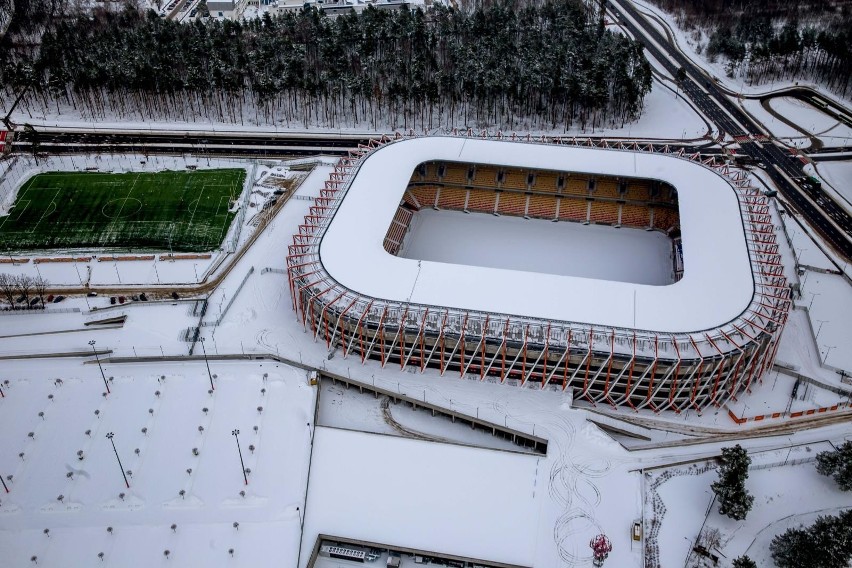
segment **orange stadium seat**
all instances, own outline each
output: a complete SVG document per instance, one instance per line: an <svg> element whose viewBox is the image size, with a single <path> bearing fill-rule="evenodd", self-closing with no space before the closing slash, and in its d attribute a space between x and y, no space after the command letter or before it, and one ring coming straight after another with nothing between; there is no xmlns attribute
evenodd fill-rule
<svg viewBox="0 0 852 568"><path fill-rule="evenodd" d="M621 225L640 228L646 228L650 226L650 210L646 205L628 204L622 204Z"/></svg>
<svg viewBox="0 0 852 568"><path fill-rule="evenodd" d="M664 230L668 230L679 225L679 215L677 211L673 209L664 207L655 207L654 210L653 223L653 227Z"/></svg>
<svg viewBox="0 0 852 568"><path fill-rule="evenodd" d="M496 193L492 190L470 190L470 195L468 199L467 210L474 211L493 213L495 208Z"/></svg>
<svg viewBox="0 0 852 568"><path fill-rule="evenodd" d="M500 194L500 198L498 208L498 212L505 215L523 216L525 211L526 203L526 195L513 192L504 191Z"/></svg>
<svg viewBox="0 0 852 568"><path fill-rule="evenodd" d="M541 195L531 194L529 197L529 205L527 213L528 216L533 217L547 219L554 219L556 216L556 200L554 197Z"/></svg>
<svg viewBox="0 0 852 568"><path fill-rule="evenodd" d="M434 207L438 188L438 186L427 185L429 186L422 186L411 188L408 190L419 203L421 208L426 207Z"/></svg>
<svg viewBox="0 0 852 568"><path fill-rule="evenodd" d="M512 169L507 169L502 187L509 189L525 190L528 189L527 180L528 172L524 170Z"/></svg>
<svg viewBox="0 0 852 568"><path fill-rule="evenodd" d="M496 168L488 166L477 166L474 175L472 183L475 185L493 188L497 187L497 174L498 170Z"/></svg>
<svg viewBox="0 0 852 568"><path fill-rule="evenodd" d="M592 222L604 224L616 224L618 221L618 204L610 201L593 201L591 209L590 219Z"/></svg>
<svg viewBox="0 0 852 568"><path fill-rule="evenodd" d="M448 187L441 188L438 203L439 208L460 210L464 209L467 194L467 190Z"/></svg>
<svg viewBox="0 0 852 568"><path fill-rule="evenodd" d="M467 166L460 164L446 164L444 175L441 181L448 184L463 185L467 185Z"/></svg>
<svg viewBox="0 0 852 568"><path fill-rule="evenodd" d="M618 183L615 179L609 178L598 178L596 184L595 190L592 192L595 197L603 197L615 199L620 197L618 190Z"/></svg>
<svg viewBox="0 0 852 568"><path fill-rule="evenodd" d="M423 177L423 181L430 182L438 182L438 168L436 163L425 163L425 174Z"/></svg>
<svg viewBox="0 0 852 568"><path fill-rule="evenodd" d="M633 181L631 180L627 185L627 190L624 194L624 199L631 200L648 201L650 197L650 183L643 180L637 180Z"/></svg>
<svg viewBox="0 0 852 568"><path fill-rule="evenodd" d="M589 195L588 186L588 179L584 177L576 177L572 176L567 179L566 186L562 193L573 195L584 196Z"/></svg>
<svg viewBox="0 0 852 568"><path fill-rule="evenodd" d="M587 221L588 202L586 199L570 198L562 198L559 210L559 219L583 222Z"/></svg>
<svg viewBox="0 0 852 568"><path fill-rule="evenodd" d="M534 190L539 192L556 193L558 189L558 180L559 176L553 172L538 172L535 177L535 180L532 186Z"/></svg>

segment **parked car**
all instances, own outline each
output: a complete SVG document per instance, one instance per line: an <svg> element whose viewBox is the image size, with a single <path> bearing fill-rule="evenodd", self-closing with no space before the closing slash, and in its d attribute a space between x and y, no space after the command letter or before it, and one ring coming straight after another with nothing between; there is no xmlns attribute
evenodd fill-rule
<svg viewBox="0 0 852 568"><path fill-rule="evenodd" d="M58 296L57 296L53 299L53 303L58 303L64 300L66 296L60 295Z"/></svg>
<svg viewBox="0 0 852 568"><path fill-rule="evenodd" d="M110 299L110 303L111 305L115 305L117 301L117 298L114 296L113 295Z"/></svg>
<svg viewBox="0 0 852 568"><path fill-rule="evenodd" d="M118 300L119 304L123 304L126 302L126 298L123 296L118 296Z"/></svg>

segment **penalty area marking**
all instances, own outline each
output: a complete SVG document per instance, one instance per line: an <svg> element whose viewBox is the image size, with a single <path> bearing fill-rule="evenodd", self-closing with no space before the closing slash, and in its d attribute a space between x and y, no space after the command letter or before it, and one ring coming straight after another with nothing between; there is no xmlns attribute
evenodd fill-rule
<svg viewBox="0 0 852 568"><path fill-rule="evenodd" d="M31 202L30 200L19 200L17 204L23 204L23 208L22 206L13 219L11 215L5 216L2 223L0 223L0 229L4 226L7 221L10 221L14 223L20 220L21 217L29 206ZM19 209L16 206L15 209Z"/></svg>
<svg viewBox="0 0 852 568"><path fill-rule="evenodd" d="M56 199L58 196L61 190L57 188L57 190L50 202L41 216L34 226L27 232L32 235L36 230L44 218L54 213L57 209Z"/></svg>

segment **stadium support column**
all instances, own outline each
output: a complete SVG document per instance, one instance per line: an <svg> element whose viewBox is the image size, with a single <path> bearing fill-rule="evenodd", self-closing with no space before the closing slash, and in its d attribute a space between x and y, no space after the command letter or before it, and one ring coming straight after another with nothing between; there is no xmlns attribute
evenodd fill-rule
<svg viewBox="0 0 852 568"><path fill-rule="evenodd" d="M677 357L677 361L675 365L675 372L674 370L672 385L669 391L669 396L668 407L671 408L673 404L675 393L677 389L677 381L678 381L681 363L681 355L676 338L672 335L672 344L675 350ZM675 405L675 411L678 415L680 412L680 408Z"/></svg>
<svg viewBox="0 0 852 568"><path fill-rule="evenodd" d="M334 300L324 306L321 313L314 339L316 340L320 330L320 326L324 325L324 330L327 349L330 349L330 344L331 336L329 332L329 322L330 316L328 316L328 309L334 305L345 293L345 291L339 294Z"/></svg>
<svg viewBox="0 0 852 568"><path fill-rule="evenodd" d="M409 308L407 304L405 309L400 320L398 335L399 341L400 365L400 369L404 371L405 360L404 356L405 338L405 322Z"/></svg>
<svg viewBox="0 0 852 568"><path fill-rule="evenodd" d="M427 308L423 314L420 329L419 340L420 344L419 353L419 364L421 374L424 370L425 366L425 326L429 312L429 308Z"/></svg>
<svg viewBox="0 0 852 568"><path fill-rule="evenodd" d="M590 328L588 339L589 339L588 344L589 349L587 358L584 381L583 392L583 396L594 406L596 406L594 401L588 393L588 383L590 372L591 364L593 357L594 328Z"/></svg>
<svg viewBox="0 0 852 568"><path fill-rule="evenodd" d="M702 371L704 364L704 358L699 349L693 337L689 336L690 341L699 359L698 367L696 371L693 375L693 387L690 396L690 404L700 413L701 409L695 402L699 382L701 381Z"/></svg>
<svg viewBox="0 0 852 568"><path fill-rule="evenodd" d="M341 344L343 348L343 358L345 359L347 354L346 337L345 331L346 329L346 322L343 320L346 314L355 304L358 298L356 296L338 317L334 327L334 331L331 338L331 344L334 344L338 330L340 330L341 336Z"/></svg>
<svg viewBox="0 0 852 568"><path fill-rule="evenodd" d="M542 389L544 388L546 379L547 371L547 361L549 348L551 325L551 323L548 323L545 339L545 344L543 358L543 371L541 375L542 385Z"/></svg>
<svg viewBox="0 0 852 568"><path fill-rule="evenodd" d="M463 378L465 363L465 355L466 357L465 348L465 337L469 314L468 312L465 312L465 316L463 322L460 338L456 348L460 348L460 378Z"/></svg>
<svg viewBox="0 0 852 568"><path fill-rule="evenodd" d="M655 413L659 411L652 400L653 386L656 374L659 357L658 347L659 345L659 339L656 334L654 337L654 348L655 352L647 393L646 402Z"/></svg>
<svg viewBox="0 0 852 568"><path fill-rule="evenodd" d="M507 317L504 327L503 338L501 349L501 375L500 379L501 383L505 381L506 375L506 355L507 343L509 324L509 318Z"/></svg>
<svg viewBox="0 0 852 568"><path fill-rule="evenodd" d="M568 368L570 364L570 354L572 335L572 331L570 328L569 331L568 340L566 346L566 355L564 363L562 390L564 392L567 386L567 378Z"/></svg>
<svg viewBox="0 0 852 568"><path fill-rule="evenodd" d="M360 352L361 362L363 365L365 358L364 344L363 327L363 320L369 312L370 309L373 303L372 299L364 310L359 318L357 325L359 337L359 348Z"/></svg>
<svg viewBox="0 0 852 568"><path fill-rule="evenodd" d="M553 377L559 369L559 365L563 365L567 372L567 367L570 348L570 342L566 344L566 345L561 355L555 364L547 377L543 380L543 384L542 388L545 388L549 384L550 384ZM564 389L564 382L563 384L563 391Z"/></svg>
<svg viewBox="0 0 852 568"><path fill-rule="evenodd" d="M726 339L738 349L739 353L736 364L733 369L733 374L729 373L729 379L730 383L729 396L736 401L736 392L739 385L739 373L745 352L742 347L727 334L724 330L720 330Z"/></svg>
<svg viewBox="0 0 852 568"><path fill-rule="evenodd" d="M522 387L525 383L526 377L527 349L528 340L529 332L529 324L527 324L525 328L524 339L522 350L522 378L521 383Z"/></svg>
<svg viewBox="0 0 852 568"><path fill-rule="evenodd" d="M718 388L724 366L725 359L725 355L709 335L705 333L705 337L718 353L720 356L720 362L718 366L718 371L716 374L713 385L710 401L713 405L719 406L716 401L717 397Z"/></svg>
<svg viewBox="0 0 852 568"><path fill-rule="evenodd" d="M480 365L480 380L484 380L485 368L485 357L487 341L485 339L487 336L488 331L488 327L490 316L486 314L486 319L481 333L482 339L482 343Z"/></svg>
<svg viewBox="0 0 852 568"><path fill-rule="evenodd" d="M377 331L380 337L379 342L380 346L381 360L381 365L383 369L386 361L385 356L384 327L383 322L387 312L387 306L386 306L381 317Z"/></svg>
<svg viewBox="0 0 852 568"><path fill-rule="evenodd" d="M609 391L611 375L612 366L614 357L614 335L615 331L614 328L611 332L610 351L609 358L607 366L607 372L605 380L604 391L604 399L608 402L615 408L616 406L609 395Z"/></svg>
<svg viewBox="0 0 852 568"><path fill-rule="evenodd" d="M745 389L747 393L751 393L750 386L757 362L759 358L758 355L760 351L758 339L748 333L742 328L735 325L734 327L743 335L749 338L756 347L751 350L750 360L746 362L746 366L750 369L746 378Z"/></svg>
<svg viewBox="0 0 852 568"><path fill-rule="evenodd" d="M440 375L444 376L443 375L445 371L445 334L446 326L448 319L450 313L446 309L441 328L439 340L440 340L440 356L439 369Z"/></svg>
<svg viewBox="0 0 852 568"><path fill-rule="evenodd" d="M636 333L634 330L633 334L632 351L632 355L629 367L627 387L625 393L625 399L628 404L634 411L637 410L630 397L631 395L631 388L634 370L635 366L636 354Z"/></svg>

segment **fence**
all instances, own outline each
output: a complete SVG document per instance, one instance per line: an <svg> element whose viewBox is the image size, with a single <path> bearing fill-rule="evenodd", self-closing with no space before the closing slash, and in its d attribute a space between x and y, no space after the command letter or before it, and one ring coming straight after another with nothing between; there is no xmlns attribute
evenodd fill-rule
<svg viewBox="0 0 852 568"><path fill-rule="evenodd" d="M222 322L228 311L244 286L249 278L254 273L255 269L253 265L248 271L239 285L223 310L215 321L211 323L203 322L201 326L217 326Z"/></svg>

